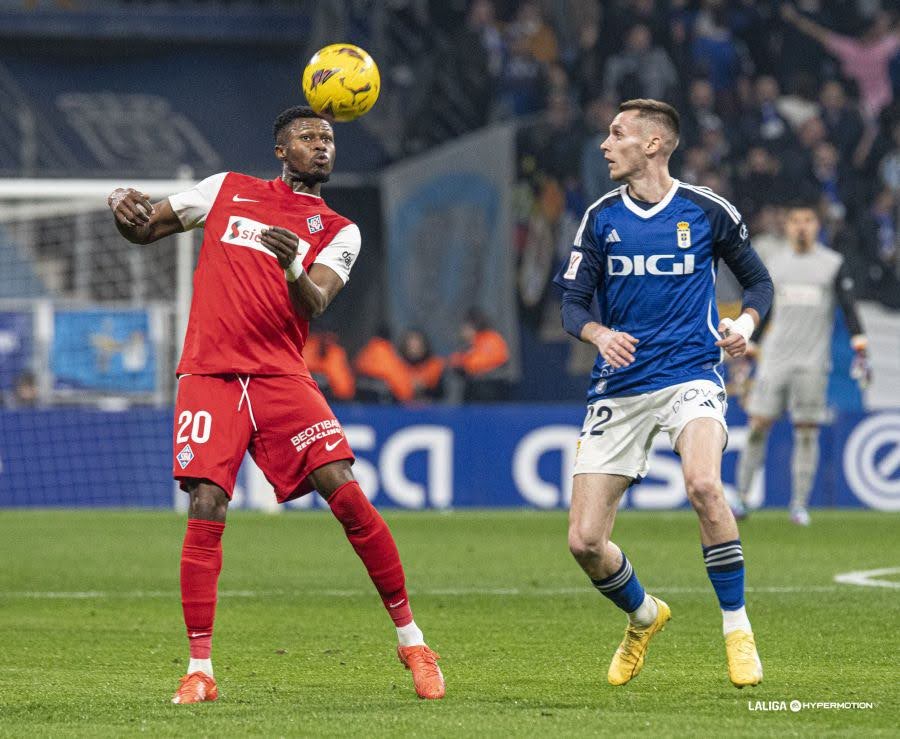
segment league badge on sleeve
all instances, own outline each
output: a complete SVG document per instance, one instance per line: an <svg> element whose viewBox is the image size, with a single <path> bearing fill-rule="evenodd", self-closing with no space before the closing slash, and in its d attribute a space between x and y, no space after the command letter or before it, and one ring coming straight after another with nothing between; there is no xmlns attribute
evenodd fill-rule
<svg viewBox="0 0 900 739"><path fill-rule="evenodd" d="M583 258L583 254L577 250L573 250L571 253L568 267L564 275L564 279L574 279L576 278L579 266Z"/></svg>
<svg viewBox="0 0 900 739"><path fill-rule="evenodd" d="M685 221L681 221L676 224L677 232L677 244L679 249L686 249L691 247L691 243L690 224Z"/></svg>

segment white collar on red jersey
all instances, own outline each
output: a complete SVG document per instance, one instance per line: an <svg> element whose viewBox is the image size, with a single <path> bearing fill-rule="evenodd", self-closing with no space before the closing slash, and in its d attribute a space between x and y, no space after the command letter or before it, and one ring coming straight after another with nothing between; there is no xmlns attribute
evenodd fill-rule
<svg viewBox="0 0 900 739"><path fill-rule="evenodd" d="M277 187L288 193L299 196L303 196L313 198L318 200L322 200L321 196L308 193L295 191L287 185L281 177L277 177L275 181Z"/></svg>

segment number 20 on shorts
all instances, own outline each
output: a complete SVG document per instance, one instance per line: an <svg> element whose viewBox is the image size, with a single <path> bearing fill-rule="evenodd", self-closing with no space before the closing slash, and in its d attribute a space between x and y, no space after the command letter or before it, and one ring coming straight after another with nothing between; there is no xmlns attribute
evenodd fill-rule
<svg viewBox="0 0 900 739"><path fill-rule="evenodd" d="M204 443L209 440L212 422L211 414L205 410L201 410L194 413L185 409L179 414L178 421L178 434L176 438L176 443L185 443L191 441L200 444ZM190 432L188 435L188 427L190 427Z"/></svg>

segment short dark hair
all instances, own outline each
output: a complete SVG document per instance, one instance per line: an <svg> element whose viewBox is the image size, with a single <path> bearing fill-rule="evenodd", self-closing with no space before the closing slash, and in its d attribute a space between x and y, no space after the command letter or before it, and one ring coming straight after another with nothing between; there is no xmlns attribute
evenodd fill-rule
<svg viewBox="0 0 900 739"><path fill-rule="evenodd" d="M812 210L818 218L820 215L820 202L818 197L812 192L801 190L800 193L784 202L783 205L787 210Z"/></svg>
<svg viewBox="0 0 900 739"><path fill-rule="evenodd" d="M273 125L273 134L276 145L278 143L281 132L288 127L294 120L302 118L315 118L325 120L324 117L318 114L310 106L293 106L281 112L276 118Z"/></svg>
<svg viewBox="0 0 900 739"><path fill-rule="evenodd" d="M632 110L640 111L638 117L649 118L655 122L662 125L670 130L678 140L680 134L680 116L674 107L664 102L652 99L644 99L638 98L622 102L618 107L621 112Z"/></svg>

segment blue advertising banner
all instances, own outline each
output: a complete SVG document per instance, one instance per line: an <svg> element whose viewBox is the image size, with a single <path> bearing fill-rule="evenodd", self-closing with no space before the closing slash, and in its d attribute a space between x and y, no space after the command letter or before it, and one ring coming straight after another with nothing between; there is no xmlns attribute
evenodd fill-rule
<svg viewBox="0 0 900 739"><path fill-rule="evenodd" d="M171 453L173 409L136 408L117 413L79 408L55 408L42 410L0 411L0 506L71 507L168 507L172 505Z"/></svg>
<svg viewBox="0 0 900 739"><path fill-rule="evenodd" d="M33 347L33 314L29 311L5 311L0 313L0 391L10 391L15 385L16 379L31 367Z"/></svg>
<svg viewBox="0 0 900 739"><path fill-rule="evenodd" d="M54 317L54 335L51 350L51 370L54 377L53 387L57 390L81 389L108 392L133 392L150 393L156 389L157 365L156 348L150 337L150 318L147 310L58 310Z"/></svg>
<svg viewBox="0 0 900 739"><path fill-rule="evenodd" d="M408 409L352 405L335 408L357 457L354 469L362 487L377 505L412 509L494 507L566 508L570 498L572 464L583 411L580 406L504 405ZM120 413L73 409L0 413L0 506L114 505L172 506L174 491L171 473L172 410L134 409ZM813 506L864 507L900 511L900 410L871 414L841 414L822 433L821 463L812 500ZM649 477L626 493L623 506L640 509L668 509L688 506L678 459L669 449L663 434L652 448ZM778 423L770 436L768 464L752 494L759 505L786 507L789 499L792 437L790 425ZM264 478L246 463L238 480L235 506L263 506L271 501ZM732 492L737 456L748 434L742 412L731 408L729 446L722 469L727 491ZM322 506L319 496L307 496L290 507Z"/></svg>

